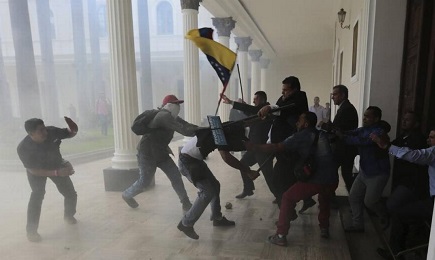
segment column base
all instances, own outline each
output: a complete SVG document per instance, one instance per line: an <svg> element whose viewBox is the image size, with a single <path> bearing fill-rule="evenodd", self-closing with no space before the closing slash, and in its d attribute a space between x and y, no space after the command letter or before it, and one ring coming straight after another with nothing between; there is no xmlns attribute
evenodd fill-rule
<svg viewBox="0 0 435 260"><path fill-rule="evenodd" d="M139 177L139 169L128 169L130 170L119 169L107 168L103 170L105 191L123 191L132 185ZM155 186L155 179L154 177L147 189L151 188Z"/></svg>

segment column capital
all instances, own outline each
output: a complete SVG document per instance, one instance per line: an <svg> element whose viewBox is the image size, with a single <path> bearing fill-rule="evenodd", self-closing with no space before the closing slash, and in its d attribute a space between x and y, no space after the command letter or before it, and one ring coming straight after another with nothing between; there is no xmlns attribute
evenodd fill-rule
<svg viewBox="0 0 435 260"><path fill-rule="evenodd" d="M262 51L260 50L249 50L248 52L251 58L252 63L253 62L257 62L259 61L261 56L262 56Z"/></svg>
<svg viewBox="0 0 435 260"><path fill-rule="evenodd" d="M270 60L265 58L261 58L263 59L260 59L260 68L263 69L267 69L270 63Z"/></svg>
<svg viewBox="0 0 435 260"><path fill-rule="evenodd" d="M252 43L252 38L250 37L235 37L235 41L238 46L239 51L243 51L247 52L249 47Z"/></svg>
<svg viewBox="0 0 435 260"><path fill-rule="evenodd" d="M199 7L199 3L203 1L201 0L180 0L181 2L181 8L182 10L187 9L193 9L198 11Z"/></svg>
<svg viewBox="0 0 435 260"><path fill-rule="evenodd" d="M218 30L217 31L218 36L221 36L230 37L231 31L231 30L235 28L235 25L236 21L231 17L227 17L225 18L212 18L212 22L214 27Z"/></svg>

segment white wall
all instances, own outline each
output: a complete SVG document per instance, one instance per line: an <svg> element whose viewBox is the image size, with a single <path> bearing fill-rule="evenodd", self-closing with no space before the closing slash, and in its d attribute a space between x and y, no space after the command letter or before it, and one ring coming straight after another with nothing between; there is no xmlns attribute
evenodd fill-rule
<svg viewBox="0 0 435 260"><path fill-rule="evenodd" d="M370 90L369 101L369 105L375 105L380 107L383 111L383 119L391 124L392 128L390 135L393 139L395 136L395 130L397 126L398 109L399 101L402 63L404 42L405 21L406 15L406 0L385 0L376 2L376 9L374 33L371 78L369 82Z"/></svg>
<svg viewBox="0 0 435 260"><path fill-rule="evenodd" d="M268 94L270 103L275 103L277 99L281 96L282 80L289 76L294 76L298 77L301 84L301 89L307 93L308 102L310 106L313 104L313 100L315 96L320 96L320 103L324 106L325 102L329 102L329 96L333 86L332 83L332 60L331 56L332 50L332 43L331 45L331 50L288 58L279 60L273 60L270 65L268 80L267 94Z"/></svg>

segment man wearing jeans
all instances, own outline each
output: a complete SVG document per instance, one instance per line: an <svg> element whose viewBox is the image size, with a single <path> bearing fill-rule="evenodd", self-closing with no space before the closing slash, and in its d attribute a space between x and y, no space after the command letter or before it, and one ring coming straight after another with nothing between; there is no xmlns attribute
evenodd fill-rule
<svg viewBox="0 0 435 260"><path fill-rule="evenodd" d="M197 198L190 209L178 224L177 228L190 238L195 239L199 239L198 235L195 231L193 227L204 211L210 203L211 215L210 220L213 220L213 226L234 226L235 222L227 219L222 215L220 201L220 184L204 161L208 154L217 148L214 142L211 129L202 129L197 132L197 135L188 141L183 147L180 153L178 165L182 174L199 190ZM226 150L218 150L222 158L229 166L239 170L253 179L259 176L257 172L251 171L249 167L243 164ZM230 129L226 131L226 138L231 147L227 150L239 151L244 149L240 135L234 134L234 129ZM244 135L244 128L243 126L235 131ZM233 143L238 143L238 149Z"/></svg>
<svg viewBox="0 0 435 260"><path fill-rule="evenodd" d="M149 128L147 132L143 134L138 147L139 179L122 193L123 200L132 208L137 208L139 205L134 197L142 192L152 181L158 166L166 174L170 181L181 202L183 211L187 211L191 206L191 204L186 191L179 171L176 165L169 155L173 153L168 145L171 141L175 131L186 136L193 136L198 127L185 121L178 116L180 109L180 104L184 102L173 95L168 95L163 99L161 108L155 111L156 113L153 118L145 123L143 127Z"/></svg>
<svg viewBox="0 0 435 260"><path fill-rule="evenodd" d="M27 224L26 228L28 241L37 242L41 241L41 237L37 231L38 229L43 199L44 199L47 177L51 179L55 184L60 193L64 196L64 221L70 224L76 224L77 220L73 217L76 212L77 195L72 182L69 176L75 173L71 164L63 159L60 153L60 145L62 139L71 138L75 136L78 130L77 125L69 118L65 116L65 120L69 128L59 128L52 126L46 127L42 119L34 118L30 119L25 122L25 129L28 134L20 143L17 148L17 152L21 161L26 169L29 183L32 190L28 206L27 215Z"/></svg>

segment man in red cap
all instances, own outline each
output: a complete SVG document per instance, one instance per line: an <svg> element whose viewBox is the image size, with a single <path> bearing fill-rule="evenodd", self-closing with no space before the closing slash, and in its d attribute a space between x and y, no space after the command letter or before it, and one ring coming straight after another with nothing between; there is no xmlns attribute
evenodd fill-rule
<svg viewBox="0 0 435 260"><path fill-rule="evenodd" d="M138 154L137 154L140 178L131 186L123 192L122 197L127 204L133 208L137 208L139 205L133 197L142 192L144 188L148 186L152 180L158 167L166 174L170 181L182 204L182 209L185 211L189 210L192 205L189 199L178 168L172 159L169 155L173 154L168 145L171 141L175 131L185 136L194 136L198 126L189 123L178 117L180 110L180 104L185 101L179 99L174 95L168 95L163 99L161 108L146 111L137 117L131 129L136 133L140 132L142 137L138 145ZM136 132L133 128L143 128Z"/></svg>

